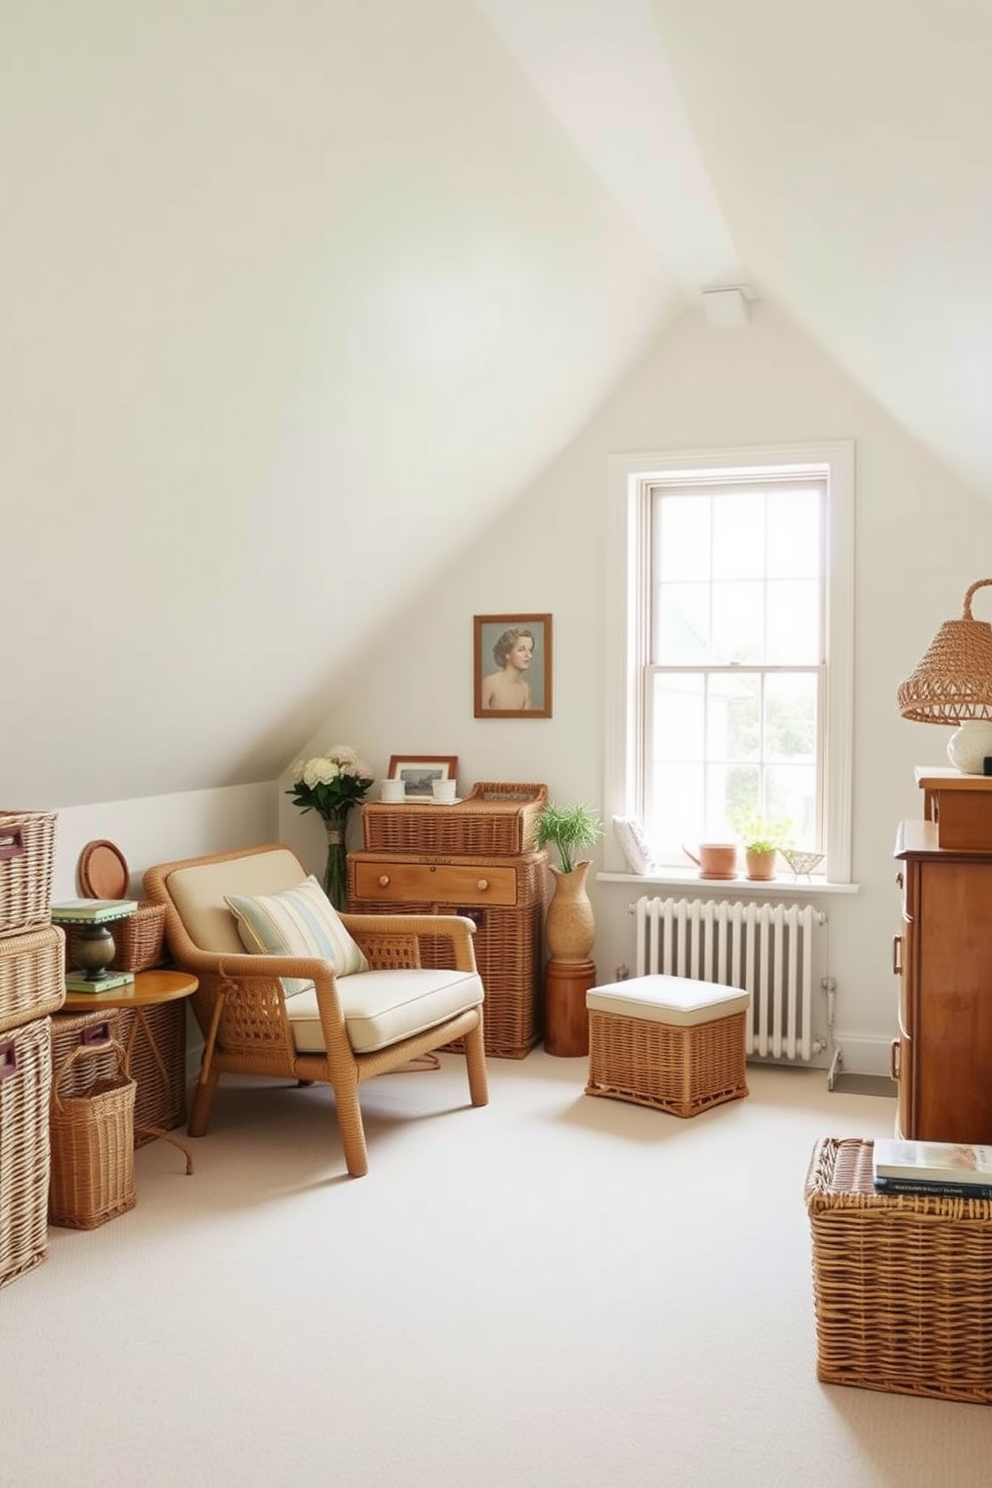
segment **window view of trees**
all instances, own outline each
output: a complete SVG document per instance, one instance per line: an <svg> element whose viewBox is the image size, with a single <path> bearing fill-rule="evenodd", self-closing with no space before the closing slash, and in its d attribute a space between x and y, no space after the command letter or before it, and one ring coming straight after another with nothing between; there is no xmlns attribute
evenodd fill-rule
<svg viewBox="0 0 992 1488"><path fill-rule="evenodd" d="M823 663L821 537L824 482L809 481L653 493L652 654L645 670L646 826L652 840L677 853L680 843L733 836L733 823L755 814L789 823L789 845L814 850L820 845Z"/></svg>

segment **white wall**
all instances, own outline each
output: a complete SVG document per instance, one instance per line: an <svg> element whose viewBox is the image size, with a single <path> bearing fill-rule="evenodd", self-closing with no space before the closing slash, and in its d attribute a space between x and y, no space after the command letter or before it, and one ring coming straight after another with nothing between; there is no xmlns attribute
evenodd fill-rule
<svg viewBox="0 0 992 1488"><path fill-rule="evenodd" d="M894 693L944 619L959 615L964 590L979 574L974 556L992 543L992 518L980 496L965 489L783 319L761 303L747 332L714 332L697 313L688 314L540 479L477 545L465 553L383 639L377 658L357 670L320 732L295 753L339 742L353 744L382 775L391 753L457 753L462 790L479 780L543 780L557 799L601 802L608 456L623 450L855 439L857 468L856 695L854 866L857 895L828 898L830 969L838 981L837 1028L847 1068L882 1072L896 1026L891 944L900 915L892 851L897 820L920 811L913 764L943 762L948 731L905 723L898 717ZM295 846L312 872L323 870L324 839L321 821L294 808L281 782L74 808L59 814L55 895L71 896L78 850L93 837L109 837L122 847L137 878L148 863L278 837ZM472 616L523 611L552 613L555 645L553 718L527 720L473 718ZM596 960L603 980L632 955L628 907L639 885L599 882L590 885L597 916ZM349 841L360 846L360 824L354 820Z"/></svg>
<svg viewBox="0 0 992 1488"><path fill-rule="evenodd" d="M4 614L23 634L0 649L0 696L19 706L0 748L0 798L41 808L272 779L301 736L317 725L339 668L376 641L376 627L458 551L584 421L649 340L666 305L681 303L659 256L579 157L475 7L464 0L328 0L300 6L268 0L143 4L122 0L5 0L0 58L0 325L0 529ZM415 511L402 545L381 540ZM489 452L464 500L477 447Z"/></svg>
<svg viewBox="0 0 992 1488"><path fill-rule="evenodd" d="M129 893L142 898L142 874L151 864L274 840L278 830L278 814L273 783L261 784L60 809L56 822L53 885L53 902L73 898L80 893L76 878L79 856L84 846L92 840L111 840L121 849L130 869Z"/></svg>
<svg viewBox="0 0 992 1488"><path fill-rule="evenodd" d="M353 679L348 694L329 713L327 728L311 744L352 743L382 772L391 752L457 753L461 786L480 780L544 780L559 800L601 801L608 455L617 451L853 439L856 443L856 713L853 856L858 895L823 900L829 915L830 970L838 981L837 1028L847 1068L882 1072L895 1028L896 989L890 962L899 909L892 852L897 820L921 812L912 766L945 761L947 731L901 721L894 694L943 619L959 615L963 592L977 575L975 556L992 543L992 516L980 496L964 488L810 343L770 308L759 303L747 332L713 332L699 313L688 313L551 467L385 638L378 660ZM551 720L474 719L472 699L472 616L516 611L551 612L554 617L554 716ZM596 965L605 980L632 954L628 908L638 885L597 882L591 888L597 915ZM319 825L280 796L280 833L304 844L316 863L323 852Z"/></svg>

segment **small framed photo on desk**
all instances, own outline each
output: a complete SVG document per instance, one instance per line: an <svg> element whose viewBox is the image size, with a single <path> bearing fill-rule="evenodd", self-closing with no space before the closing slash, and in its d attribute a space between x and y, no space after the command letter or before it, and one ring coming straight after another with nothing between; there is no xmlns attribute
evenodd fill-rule
<svg viewBox="0 0 992 1488"><path fill-rule="evenodd" d="M458 756L412 756L394 755L390 758L388 779L404 781L406 798L431 799L434 780L455 780L457 776Z"/></svg>

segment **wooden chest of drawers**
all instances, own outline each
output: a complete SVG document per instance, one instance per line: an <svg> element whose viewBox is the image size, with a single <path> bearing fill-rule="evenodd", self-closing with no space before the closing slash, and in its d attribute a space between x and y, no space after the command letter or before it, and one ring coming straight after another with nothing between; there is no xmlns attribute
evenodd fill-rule
<svg viewBox="0 0 992 1488"><path fill-rule="evenodd" d="M541 1038L541 962L543 915L546 892L547 853L540 852L511 857L490 858L359 851L348 857L348 905L352 912L449 913L465 915L475 922L474 950L486 993L484 1015L486 1053L495 1057L522 1058Z"/></svg>
<svg viewBox="0 0 992 1488"><path fill-rule="evenodd" d="M992 851L972 852L938 846L936 822L907 821L900 825L895 855L901 861L902 929L895 942L893 968L900 978L899 1035L892 1048L891 1072L898 1085L898 1133L907 1139L992 1144Z"/></svg>

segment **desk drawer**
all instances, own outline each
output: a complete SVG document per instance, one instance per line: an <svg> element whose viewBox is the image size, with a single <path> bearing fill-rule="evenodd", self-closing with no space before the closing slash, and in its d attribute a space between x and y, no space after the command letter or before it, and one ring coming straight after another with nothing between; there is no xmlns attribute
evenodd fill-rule
<svg viewBox="0 0 992 1488"><path fill-rule="evenodd" d="M410 901L427 904L440 903L470 906L488 904L513 907L518 901L516 870L511 866L486 865L426 864L394 859L387 862L354 862L354 898L389 904Z"/></svg>

